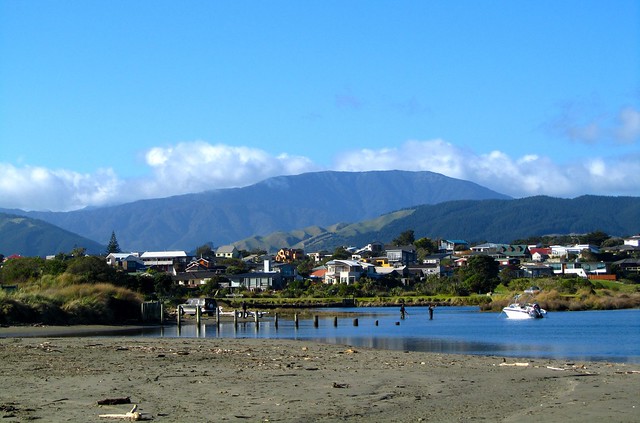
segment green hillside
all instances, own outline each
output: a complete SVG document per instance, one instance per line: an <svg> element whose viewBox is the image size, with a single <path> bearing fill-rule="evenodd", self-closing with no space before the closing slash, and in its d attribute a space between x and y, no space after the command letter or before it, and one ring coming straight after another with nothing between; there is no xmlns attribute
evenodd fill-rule
<svg viewBox="0 0 640 423"><path fill-rule="evenodd" d="M248 245L270 251L287 246L302 248L308 251L332 250L339 246L363 246L372 241L389 242L406 230L414 230L416 237L463 239L473 243L487 241L505 243L532 236L555 234L581 234L599 230L614 236L624 236L640 233L640 197L583 196L573 199L562 199L544 196L537 196L520 199L505 200L452 201L434 205L426 205L386 214L376 219L326 229L310 237L304 230L305 236L296 236L296 232L280 233L278 237L267 236L260 239L252 238L235 243L242 248Z"/></svg>
<svg viewBox="0 0 640 423"><path fill-rule="evenodd" d="M90 254L99 254L105 251L106 247L95 242L40 220L22 216L0 213L0 254L7 256L14 254L25 256L39 256L54 255L60 253L69 253L75 248L85 248Z"/></svg>

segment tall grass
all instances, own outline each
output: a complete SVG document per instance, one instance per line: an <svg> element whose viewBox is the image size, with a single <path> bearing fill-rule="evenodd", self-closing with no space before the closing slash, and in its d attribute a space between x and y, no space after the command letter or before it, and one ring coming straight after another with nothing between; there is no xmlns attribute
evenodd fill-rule
<svg viewBox="0 0 640 423"><path fill-rule="evenodd" d="M55 324L112 324L123 323L139 317L140 304L142 299L139 295L124 288L116 287L110 284L80 284L55 287L50 285L43 290L33 285L24 288L12 293L0 293L0 323L7 324L32 323Z"/></svg>
<svg viewBox="0 0 640 423"><path fill-rule="evenodd" d="M551 311L606 310L636 308L640 308L640 293L634 292L629 293L616 291L607 289L595 289L587 287L579 289L573 294L569 294L563 293L555 289L548 291L544 291L523 301L532 302L537 302L543 309ZM493 297L493 301L489 304L482 305L482 310L489 311L499 311L513 300L513 295L499 295Z"/></svg>

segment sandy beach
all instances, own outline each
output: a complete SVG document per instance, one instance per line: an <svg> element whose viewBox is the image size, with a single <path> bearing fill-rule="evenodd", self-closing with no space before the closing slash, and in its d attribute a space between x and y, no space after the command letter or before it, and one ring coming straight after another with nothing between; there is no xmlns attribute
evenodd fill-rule
<svg viewBox="0 0 640 423"><path fill-rule="evenodd" d="M275 422L357 421L378 422L453 422L468 421L539 422L640 421L640 365L597 362L571 362L378 350L298 341L258 339L103 337L59 337L63 333L52 328L28 329L33 337L24 337L24 329L0 328L0 416L3 422L35 420L49 421L92 422L124 421L99 415L124 414L135 404L142 416L161 422L218 422L222 421ZM128 398L132 404L99 405L100 402L122 402Z"/></svg>

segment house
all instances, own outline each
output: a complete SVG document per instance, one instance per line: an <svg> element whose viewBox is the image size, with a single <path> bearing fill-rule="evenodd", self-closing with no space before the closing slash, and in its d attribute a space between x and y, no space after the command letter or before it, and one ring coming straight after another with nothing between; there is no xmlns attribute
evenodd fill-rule
<svg viewBox="0 0 640 423"><path fill-rule="evenodd" d="M241 253L237 250L235 246L231 245L225 245L227 246L222 246L217 249L215 255L216 253L216 258L229 259L237 259L241 257Z"/></svg>
<svg viewBox="0 0 640 423"><path fill-rule="evenodd" d="M414 246L404 246L400 247L386 247L386 256L388 260L389 264L397 264L408 265L413 264L417 262L417 254L416 250Z"/></svg>
<svg viewBox="0 0 640 423"><path fill-rule="evenodd" d="M298 276L297 267L290 263L275 263L272 269L265 268L264 272L269 271L274 271L280 274L283 284L294 281Z"/></svg>
<svg viewBox="0 0 640 423"><path fill-rule="evenodd" d="M202 271L196 272L190 271L192 272L182 272L172 275L172 279L175 284L189 288L196 288L200 286L204 285L209 282L212 278L217 277L221 274L216 271Z"/></svg>
<svg viewBox="0 0 640 423"><path fill-rule="evenodd" d="M536 262L542 262L546 260L551 256L552 252L551 248L529 247L529 251L531 254L531 259Z"/></svg>
<svg viewBox="0 0 640 423"><path fill-rule="evenodd" d="M258 290L281 289L283 286L281 273L277 272L251 272L247 273L232 275L226 275L230 282L230 289L239 288L244 288L253 291Z"/></svg>
<svg viewBox="0 0 640 423"><path fill-rule="evenodd" d="M628 272L640 274L640 259L634 258L625 258L627 259L620 260L611 264L618 266L620 270L624 272Z"/></svg>
<svg viewBox="0 0 640 423"><path fill-rule="evenodd" d="M588 250L595 254L599 254L600 252L598 247L588 244L577 244L572 246L561 246L555 245L550 247L552 250L552 256L561 257L565 257L569 255L580 255L583 250Z"/></svg>
<svg viewBox="0 0 640 423"><path fill-rule="evenodd" d="M383 252L385 248L383 243L376 241L375 241L355 251L355 254L362 255L365 253L369 253L374 256L381 255Z"/></svg>
<svg viewBox="0 0 640 423"><path fill-rule="evenodd" d="M640 234L638 235L632 236L628 238L625 238L623 239L624 245L627 245L635 247L640 247Z"/></svg>
<svg viewBox="0 0 640 423"><path fill-rule="evenodd" d="M563 261L558 262L547 262L548 266L552 268L555 274L574 274L583 278L587 278L589 274L609 274L607 263L601 262L585 262Z"/></svg>
<svg viewBox="0 0 640 423"><path fill-rule="evenodd" d="M330 284L342 283L351 284L356 282L363 276L375 276L375 266L369 263L359 262L351 260L332 260L326 263L327 268L324 281L325 283Z"/></svg>
<svg viewBox="0 0 640 423"><path fill-rule="evenodd" d="M327 270L325 266L321 266L317 268L314 268L310 274L309 273L309 278L313 281L324 281Z"/></svg>
<svg viewBox="0 0 640 423"><path fill-rule="evenodd" d="M214 268L214 263L211 261L202 257L198 258L193 258L190 263L187 264L186 269L187 272L206 271Z"/></svg>
<svg viewBox="0 0 640 423"><path fill-rule="evenodd" d="M281 248L277 253L275 257L275 261L281 263L291 263L291 262L304 259L305 255L304 250L300 249L286 248Z"/></svg>
<svg viewBox="0 0 640 423"><path fill-rule="evenodd" d="M312 259L315 263L319 263L320 262L324 259L328 257L331 257L332 254L326 251L322 251L318 252L308 253L307 256Z"/></svg>
<svg viewBox="0 0 640 423"><path fill-rule="evenodd" d="M551 266L543 264L535 263L522 264L521 268L522 272L525 277L529 277L534 278L534 277L553 276L554 274L554 270Z"/></svg>
<svg viewBox="0 0 640 423"><path fill-rule="evenodd" d="M484 243L471 247L471 251L474 253L479 253L490 254L495 253L497 252L499 248L506 246L506 244L488 243Z"/></svg>
<svg viewBox="0 0 640 423"><path fill-rule="evenodd" d="M148 252L144 252L140 257L143 261L145 266L152 269L169 273L176 274L185 270L189 257L185 251L150 251Z"/></svg>
<svg viewBox="0 0 640 423"><path fill-rule="evenodd" d="M368 276L378 278L384 277L388 277L398 279L400 279L405 286L408 282L408 278L410 274L408 266L400 266L396 267L375 267L375 273Z"/></svg>
<svg viewBox="0 0 640 423"><path fill-rule="evenodd" d="M130 273L141 271L145 269L145 265L143 261L139 256L138 253L110 253L106 258L107 264L112 267Z"/></svg>
<svg viewBox="0 0 640 423"><path fill-rule="evenodd" d="M433 275L438 277L450 275L448 274L452 271L450 267L444 266L439 263L425 263L421 264L417 264L413 265L407 267L408 276L417 282L425 280L428 277Z"/></svg>
<svg viewBox="0 0 640 423"><path fill-rule="evenodd" d="M528 246L526 245L501 245L496 251L496 255L499 257L514 258L523 259L527 259L531 257Z"/></svg>
<svg viewBox="0 0 640 423"><path fill-rule="evenodd" d="M467 241L461 240L443 240L445 239L439 241L439 250L442 252L453 252L459 248L464 249L468 249L469 245Z"/></svg>

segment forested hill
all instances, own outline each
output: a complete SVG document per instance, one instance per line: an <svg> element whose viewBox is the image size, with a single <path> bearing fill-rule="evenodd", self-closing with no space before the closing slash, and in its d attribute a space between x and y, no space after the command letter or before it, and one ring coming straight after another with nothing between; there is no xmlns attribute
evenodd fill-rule
<svg viewBox="0 0 640 423"><path fill-rule="evenodd" d="M339 225L326 229L314 227L287 233L277 233L261 238L250 238L237 243L239 247L263 248L270 251L280 243L287 242L294 247L304 248L308 251L331 250L338 246L362 246L373 241L390 242L405 230L414 230L416 238L423 237L453 239L463 239L469 242L489 242L508 243L533 236L556 234L583 234L598 230L613 236L626 236L640 233L640 197L583 196L573 199L563 199L544 196L538 196L520 199L506 200L455 201L432 205L426 205L387 214L375 219L347 225Z"/></svg>
<svg viewBox="0 0 640 423"><path fill-rule="evenodd" d="M141 251L179 249L189 251L209 242L216 246L228 244L250 236L267 235L276 231L288 231L312 225L326 226L339 222L356 222L373 218L402 208L465 199L510 198L480 185L431 172L385 171L357 172L339 172L327 171L290 176L275 177L245 188L225 189L159 199L139 201L116 206L66 212L11 212L43 220L84 237L106 244L113 230L116 234L121 248L127 251Z"/></svg>
<svg viewBox="0 0 640 423"><path fill-rule="evenodd" d="M54 255L60 253L69 253L76 248L85 248L87 253L96 254L102 254L106 250L106 246L60 228L43 221L22 216L0 213L0 254L7 256L18 254L22 256L39 256Z"/></svg>

